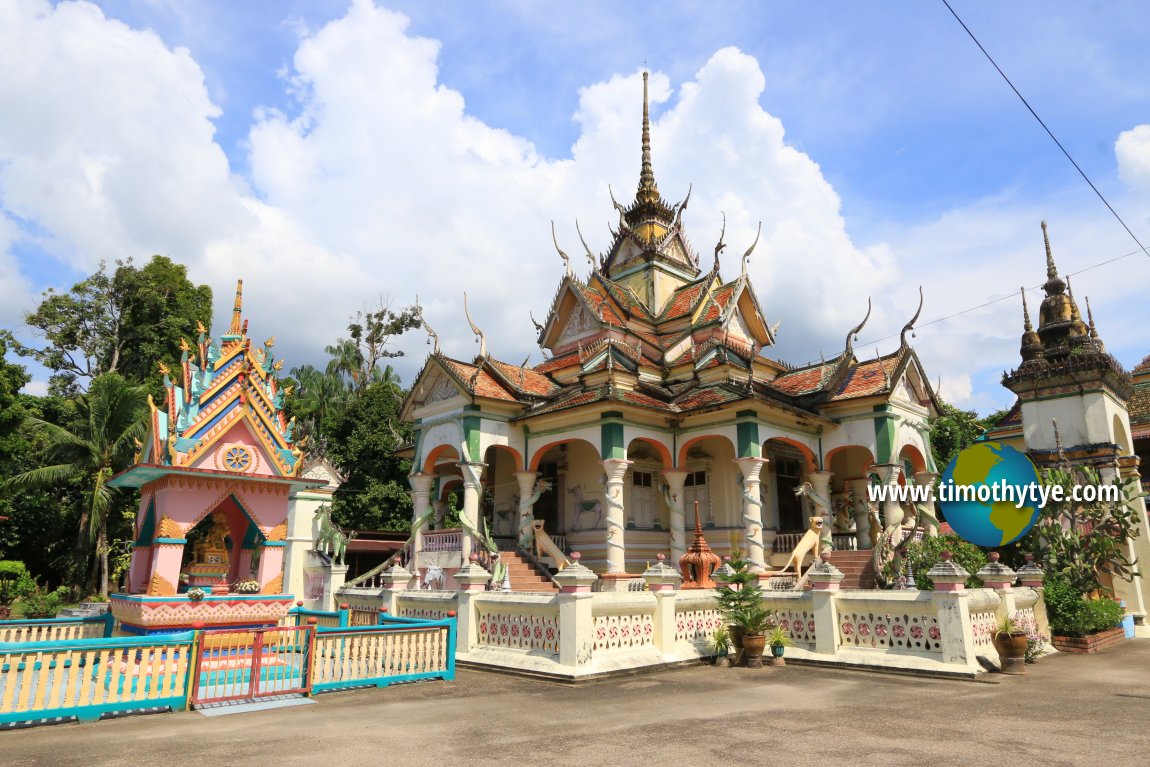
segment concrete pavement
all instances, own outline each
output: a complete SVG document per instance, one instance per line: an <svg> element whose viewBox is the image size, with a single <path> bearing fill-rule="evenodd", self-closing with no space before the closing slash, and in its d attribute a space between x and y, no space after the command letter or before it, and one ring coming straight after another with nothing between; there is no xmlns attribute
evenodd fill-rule
<svg viewBox="0 0 1150 767"><path fill-rule="evenodd" d="M1021 677L990 676L986 682L961 682L797 666L756 670L692 667L572 687L464 669L453 683L435 682L321 695L315 705L210 718L191 712L0 732L0 763L8 767L184 766L205 767L256 765L339 767L346 765L514 765L524 767L539 765L885 765L1144 765L1150 762L1150 640L1134 640L1096 656L1051 655Z"/></svg>

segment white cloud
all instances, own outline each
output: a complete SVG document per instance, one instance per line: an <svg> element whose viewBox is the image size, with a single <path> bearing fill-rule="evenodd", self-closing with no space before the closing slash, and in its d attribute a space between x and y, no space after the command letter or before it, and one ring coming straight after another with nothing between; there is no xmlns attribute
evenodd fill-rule
<svg viewBox="0 0 1150 767"><path fill-rule="evenodd" d="M129 28L87 4L22 1L0 5L0 103L20 120L0 119L0 201L9 213L36 225L39 245L86 271L99 260L164 253L190 265L192 279L213 285L218 328L226 320L235 278L245 278L245 305L255 336L277 335L289 365L321 361L323 346L344 333L349 314L381 295L406 305L419 295L447 353L467 358L477 351L460 307L464 290L494 355L517 363L530 351L539 360L527 311L542 319L563 269L550 244L549 219L556 219L560 242L585 274L573 223L578 218L593 250L609 247L607 224L615 219L606 185L626 203L638 178L641 77L636 71L581 88L575 120L581 131L567 158L542 158L529 141L470 116L463 95L440 82L437 41L411 36L406 17L358 0L342 18L302 37L285 86L298 100L290 115L267 109L255 116L248 141L251 178L238 177L213 137L218 108L209 98L202 71L186 49L168 49L154 33ZM651 78L654 165L662 194L676 201L695 185L685 221L707 270L724 210L728 221L723 272L732 278L761 218L764 236L750 262L751 277L770 322L783 319L779 356L798 362L836 353L872 295L877 303L863 340L895 334L914 308L918 283L927 285L924 321L1041 280L1039 213L1011 200L989 200L889 234L886 241L856 245L847 231L838 195L815 161L788 142L783 123L758 103L767 83L757 60L731 47L717 51L689 81L676 86L657 71ZM916 342L932 377L943 376L945 395L961 404L989 402L972 367L1011 365L1017 352L1017 305L1013 302L921 331ZM12 272L14 235L0 221L0 271L5 291L25 280ZM427 346L415 334L402 342L414 357L397 367L408 381Z"/></svg>
<svg viewBox="0 0 1150 767"><path fill-rule="evenodd" d="M1120 176L1126 184L1133 188L1150 189L1150 124L1142 124L1121 133L1115 143L1115 152Z"/></svg>

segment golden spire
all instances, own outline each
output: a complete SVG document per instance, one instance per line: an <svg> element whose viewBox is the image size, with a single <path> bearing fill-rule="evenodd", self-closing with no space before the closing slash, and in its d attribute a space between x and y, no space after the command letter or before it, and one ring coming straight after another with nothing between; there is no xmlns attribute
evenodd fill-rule
<svg viewBox="0 0 1150 767"><path fill-rule="evenodd" d="M1029 314L1025 294L1025 288L1020 286L1020 291L1024 313L1024 331L1027 333L1033 332L1033 328Z"/></svg>
<svg viewBox="0 0 1150 767"><path fill-rule="evenodd" d="M237 285L234 302L233 315L229 329L228 334L232 336L240 336L242 333L242 322L241 318L242 310L242 295L243 279L237 280Z"/></svg>
<svg viewBox="0 0 1150 767"><path fill-rule="evenodd" d="M648 84L649 72L643 71L643 107L642 130L642 161L638 196L639 201L655 201L659 199L659 195L654 175L651 157L649 112L648 99Z"/></svg>
<svg viewBox="0 0 1150 767"><path fill-rule="evenodd" d="M1055 279L1058 275L1056 267L1052 256L1052 252L1047 229L1047 223L1044 219L1041 224L1044 240L1047 265L1047 275L1048 279Z"/></svg>

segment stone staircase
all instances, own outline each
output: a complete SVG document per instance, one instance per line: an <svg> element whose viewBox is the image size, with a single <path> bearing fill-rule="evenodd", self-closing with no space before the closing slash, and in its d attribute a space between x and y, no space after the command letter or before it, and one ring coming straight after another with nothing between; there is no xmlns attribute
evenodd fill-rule
<svg viewBox="0 0 1150 767"><path fill-rule="evenodd" d="M840 589L876 589L876 583L871 550L835 550L830 553L830 563L843 572L844 578L840 585Z"/></svg>
<svg viewBox="0 0 1150 767"><path fill-rule="evenodd" d="M540 573L533 564L517 552L503 551L499 553L501 561L508 567L511 591L549 593L558 593L558 586L551 580Z"/></svg>

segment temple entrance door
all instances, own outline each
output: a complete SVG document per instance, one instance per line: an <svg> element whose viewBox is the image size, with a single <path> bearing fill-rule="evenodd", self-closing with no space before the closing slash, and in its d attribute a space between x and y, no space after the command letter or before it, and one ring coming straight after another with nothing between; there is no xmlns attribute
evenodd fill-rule
<svg viewBox="0 0 1150 767"><path fill-rule="evenodd" d="M553 535L565 532L563 528L560 501L564 496L563 475L559 474L556 463L552 461L540 463L539 470L541 479L548 482L552 488L547 492L543 493L533 507L533 514L535 519L544 520L544 530Z"/></svg>
<svg viewBox="0 0 1150 767"><path fill-rule="evenodd" d="M776 489L779 512L779 526L780 532L806 531L809 522L804 519L801 498L795 495L795 491L802 482L802 468L799 461L779 457L776 461Z"/></svg>

